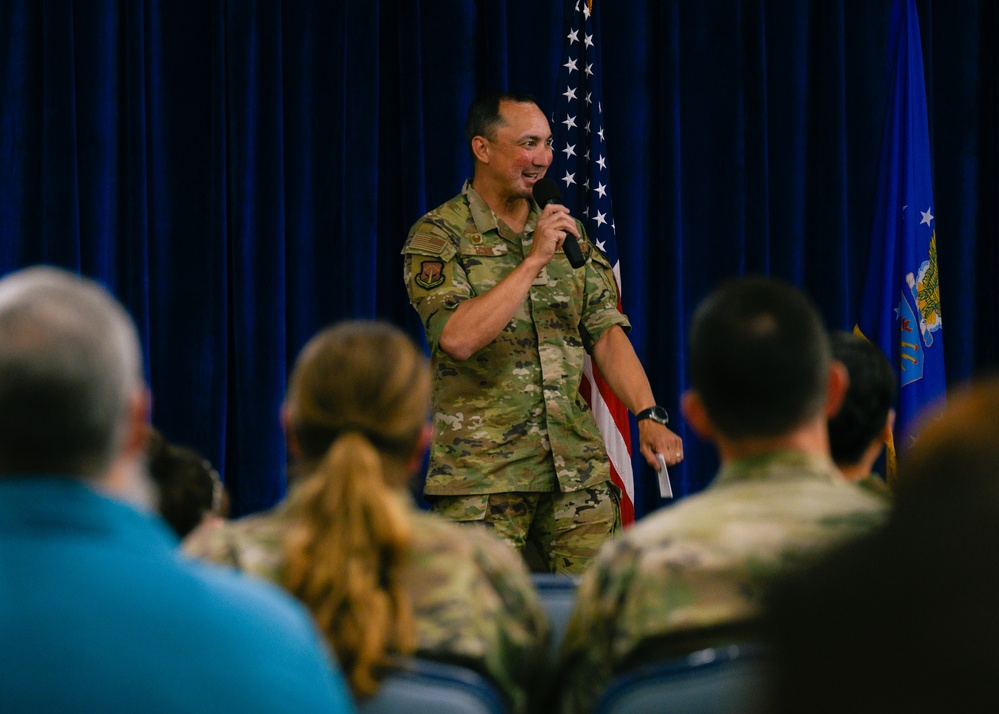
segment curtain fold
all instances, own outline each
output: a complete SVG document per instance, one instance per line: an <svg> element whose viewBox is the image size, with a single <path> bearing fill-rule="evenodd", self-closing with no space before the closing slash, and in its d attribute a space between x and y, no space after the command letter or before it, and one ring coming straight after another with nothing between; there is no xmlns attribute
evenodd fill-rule
<svg viewBox="0 0 999 714"><path fill-rule="evenodd" d="M564 4L526 0L407 2L235 0L8 0L0 18L0 274L40 261L94 276L116 293L134 315L144 343L147 373L154 395L153 420L169 438L204 452L223 474L238 514L270 506L285 490L285 450L277 418L291 361L309 336L326 324L349 317L389 319L422 340L420 321L407 302L399 251L409 227L421 214L455 195L471 170L464 139L464 115L474 95L491 88L528 92L549 113L563 40ZM886 93L888 2L731 0L721 3L595 1L594 11L601 38L606 133L626 310L634 325L632 337L660 402L668 407L687 443L685 463L671 474L677 494L693 493L707 484L717 464L713 449L687 431L677 410L687 385L686 334L694 307L720 281L746 273L768 273L798 284L812 296L832 328L848 328L857 317L868 251L876 164ZM996 49L999 9L984 0L955 3L918 2L930 105L943 312L948 321L947 364L951 384L999 363L996 275L999 269ZM637 460L638 515L660 506L653 473Z"/></svg>

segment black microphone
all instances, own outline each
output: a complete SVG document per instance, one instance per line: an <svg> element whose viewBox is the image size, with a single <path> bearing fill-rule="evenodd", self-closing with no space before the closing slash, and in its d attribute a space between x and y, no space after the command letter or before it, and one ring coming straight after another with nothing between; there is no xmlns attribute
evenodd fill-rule
<svg viewBox="0 0 999 714"><path fill-rule="evenodd" d="M533 187L533 197L542 209L550 204L561 204L561 198L560 191L555 181L546 177L538 180ZM580 249L578 242L573 234L567 232L563 244L563 250L571 266L575 269L581 268L585 264L585 259Z"/></svg>

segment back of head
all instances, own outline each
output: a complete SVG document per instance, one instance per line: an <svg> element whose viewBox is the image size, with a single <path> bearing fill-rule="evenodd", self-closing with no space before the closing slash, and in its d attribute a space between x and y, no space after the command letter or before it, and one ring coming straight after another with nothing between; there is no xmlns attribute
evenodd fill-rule
<svg viewBox="0 0 999 714"><path fill-rule="evenodd" d="M950 508L966 514L981 513L986 518L994 517L999 521L999 383L999 377L969 383L962 389L949 391L947 407L941 415L922 425L910 447L901 453L901 463L897 486L899 498L897 510L902 516L912 511L917 519L922 509L938 510Z"/></svg>
<svg viewBox="0 0 999 714"><path fill-rule="evenodd" d="M697 391L712 422L719 431L731 439L780 437L820 414L825 402L830 359L828 338L817 311L803 293L790 285L773 279L749 277L725 284L701 303L694 315L690 338L689 361L693 388Z"/></svg>
<svg viewBox="0 0 999 714"><path fill-rule="evenodd" d="M857 463L884 428L894 401L896 388L896 377L887 359L877 346L862 337L845 332L836 331L830 335L833 358L844 364L849 375L849 384L841 409L829 422L830 451L836 464L848 465Z"/></svg>
<svg viewBox="0 0 999 714"><path fill-rule="evenodd" d="M54 268L38 267L22 270L0 280L0 475L43 473L98 478L109 468L124 440L131 397L142 384L140 351L134 325L122 307L102 288L94 282Z"/></svg>
<svg viewBox="0 0 999 714"><path fill-rule="evenodd" d="M157 431L151 429L147 450L148 471L158 490L157 510L179 538L183 539L209 516L225 517L227 505L224 488L218 475L207 460L192 449L167 442Z"/></svg>
<svg viewBox="0 0 999 714"><path fill-rule="evenodd" d="M538 104L532 95L526 94L503 92L491 92L478 96L470 106L466 121L465 137L470 154L472 141L476 136L483 136L491 141L495 141L497 128L504 122L500 111L501 103L505 101L517 103L525 103Z"/></svg>
<svg viewBox="0 0 999 714"><path fill-rule="evenodd" d="M405 334L390 325L376 322L346 322L319 332L305 347L296 362L289 388L286 423L293 449L299 451L298 481L288 501L293 524L286 537L284 585L309 606L337 654L356 695L363 696L373 693L391 654L410 652L416 639L409 600L399 581L410 539L409 520L400 496L409 474L406 467L420 446L430 407L430 375L425 357Z"/></svg>
<svg viewBox="0 0 999 714"><path fill-rule="evenodd" d="M430 377L426 359L408 336L388 323L349 320L323 330L311 339L300 353L291 376L287 401L290 420L289 426L296 439L307 468L323 458L337 438L349 433L362 433L383 455L405 460L421 434L429 413Z"/></svg>

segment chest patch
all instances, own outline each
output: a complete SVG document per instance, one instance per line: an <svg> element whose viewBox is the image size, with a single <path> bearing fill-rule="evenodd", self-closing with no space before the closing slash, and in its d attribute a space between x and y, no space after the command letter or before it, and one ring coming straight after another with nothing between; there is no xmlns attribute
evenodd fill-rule
<svg viewBox="0 0 999 714"><path fill-rule="evenodd" d="M492 256L499 256L506 255L508 251L506 246L501 244L493 245L466 245L461 246L461 253L465 255Z"/></svg>

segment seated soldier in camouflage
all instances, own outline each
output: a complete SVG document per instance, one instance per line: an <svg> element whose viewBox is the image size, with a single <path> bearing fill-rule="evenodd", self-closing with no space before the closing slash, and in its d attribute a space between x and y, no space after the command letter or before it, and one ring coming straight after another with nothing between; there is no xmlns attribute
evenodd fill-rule
<svg viewBox="0 0 999 714"><path fill-rule="evenodd" d="M789 285L757 277L731 283L707 299L695 314L690 341L689 366L693 384L682 400L686 421L702 436L717 444L722 468L708 489L644 519L618 539L605 545L593 566L583 576L561 656L563 711L588 712L612 676L632 666L714 645L756 638L762 595L778 574L807 561L825 548L875 528L884 518L886 501L849 483L835 467L829 455L827 417L838 408L847 384L844 367L831 359L828 337L817 314L805 296Z"/></svg>
<svg viewBox="0 0 999 714"><path fill-rule="evenodd" d="M828 424L831 454L834 461L846 478L881 495L890 497L890 491L884 479L871 472L886 443L891 440L895 414L893 407L897 379L887 359L877 346L864 338L847 332L833 332L830 337L833 357L845 366L849 377L849 385L841 408Z"/></svg>
<svg viewBox="0 0 999 714"><path fill-rule="evenodd" d="M273 510L192 534L184 545L189 553L240 568L284 585L311 609L344 668L355 696L372 695L396 657L410 653L473 667L496 683L515 711L525 711L534 682L542 677L549 628L522 561L512 549L484 531L468 531L415 508L406 486L427 447L431 381L426 361L412 341L396 328L376 322L348 322L322 331L305 346L296 363L282 417L295 475L288 499Z"/></svg>

